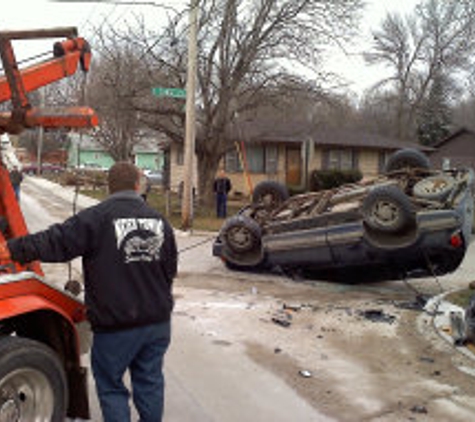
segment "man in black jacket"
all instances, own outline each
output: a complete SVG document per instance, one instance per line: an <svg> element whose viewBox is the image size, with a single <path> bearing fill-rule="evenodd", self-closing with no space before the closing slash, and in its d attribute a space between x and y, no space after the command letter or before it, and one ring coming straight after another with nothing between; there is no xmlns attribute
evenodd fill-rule
<svg viewBox="0 0 475 422"><path fill-rule="evenodd" d="M91 355L92 367L103 416L105 422L130 422L129 393L123 382L124 372L130 371L133 393L133 400L142 422L161 421L163 412L164 383L162 369L164 356L170 341L170 319L173 306L172 283L177 271L177 252L175 239L171 226L160 214L148 206L138 194L140 174L135 165L125 162L118 162L109 170L108 179L110 196L100 204L84 210L60 224L56 224L44 231L7 241L7 246L13 260L22 263L38 260L46 262L63 262L82 256L85 285L85 302L94 337Z"/></svg>

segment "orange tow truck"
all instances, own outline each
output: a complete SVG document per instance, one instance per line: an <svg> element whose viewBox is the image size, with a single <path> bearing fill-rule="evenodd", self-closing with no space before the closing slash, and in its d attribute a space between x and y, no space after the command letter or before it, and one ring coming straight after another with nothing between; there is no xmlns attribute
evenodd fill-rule
<svg viewBox="0 0 475 422"><path fill-rule="evenodd" d="M23 265L11 261L0 263L0 422L36 421L41 422L63 422L66 417L89 419L86 369L81 366L80 357L85 349L81 343L83 329L87 327L85 307L82 301L67 290L59 288L47 282L39 262ZM17 134L27 128L39 127L50 128L92 128L98 124L98 117L90 107L74 107L50 109L33 107L30 103L27 94L39 88L74 74L79 67L82 71L89 71L91 56L89 44L77 34L77 29L61 28L19 31L0 31L0 53L4 74L0 76L0 103L10 102L9 111L0 111L0 134ZM0 240L9 239L27 234L27 228L11 184L7 167L2 160L0 167ZM54 43L52 57L42 62L20 69L15 56L12 41L58 37L63 40Z"/></svg>

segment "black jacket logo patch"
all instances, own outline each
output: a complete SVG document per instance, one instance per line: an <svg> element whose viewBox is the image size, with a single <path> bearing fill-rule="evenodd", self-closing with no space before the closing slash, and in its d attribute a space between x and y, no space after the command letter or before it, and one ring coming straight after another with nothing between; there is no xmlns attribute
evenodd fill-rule
<svg viewBox="0 0 475 422"><path fill-rule="evenodd" d="M114 225L118 251L123 247L126 263L140 261L147 262L159 260L160 256L160 250L164 240L164 232L163 221L153 218L124 218L114 220Z"/></svg>

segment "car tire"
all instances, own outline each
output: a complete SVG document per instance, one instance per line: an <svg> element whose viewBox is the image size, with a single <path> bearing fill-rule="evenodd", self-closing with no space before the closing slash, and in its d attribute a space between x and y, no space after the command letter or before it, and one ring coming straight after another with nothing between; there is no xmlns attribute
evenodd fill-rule
<svg viewBox="0 0 475 422"><path fill-rule="evenodd" d="M263 181L256 185L253 191L252 197L252 201L253 205L263 205L265 209L272 210L276 208L285 201L289 198L289 193L287 188L283 184L273 181Z"/></svg>
<svg viewBox="0 0 475 422"><path fill-rule="evenodd" d="M430 200L441 201L445 200L454 187L456 182L454 178L448 175L444 174L432 176L423 179L416 183L413 188L413 195L418 198Z"/></svg>
<svg viewBox="0 0 475 422"><path fill-rule="evenodd" d="M398 170L410 168L426 169L430 169L430 162L427 156L423 153L418 150L410 148L406 148L395 152L389 157L387 162L385 166L385 172L388 173Z"/></svg>
<svg viewBox="0 0 475 422"><path fill-rule="evenodd" d="M368 195L363 199L362 210L364 221L368 227L374 230L386 233L398 233L415 223L415 212L414 207L409 198L397 186L379 186L369 191Z"/></svg>
<svg viewBox="0 0 475 422"><path fill-rule="evenodd" d="M39 342L24 338L7 336L0 339L0 420L11 421L19 420L45 422L61 422L65 420L67 400L67 384L64 369L58 357L50 348Z"/></svg>
<svg viewBox="0 0 475 422"><path fill-rule="evenodd" d="M261 241L261 230L259 225L251 218L244 215L236 215L226 220L220 232L220 236L223 240L224 245L234 253L241 254L252 252L258 248L260 249Z"/></svg>

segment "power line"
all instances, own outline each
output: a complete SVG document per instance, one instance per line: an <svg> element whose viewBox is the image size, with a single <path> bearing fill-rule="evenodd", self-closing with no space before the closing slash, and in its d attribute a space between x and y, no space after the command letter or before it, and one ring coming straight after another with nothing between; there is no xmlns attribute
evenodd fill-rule
<svg viewBox="0 0 475 422"><path fill-rule="evenodd" d="M173 6L165 4L160 4L154 1L133 1L127 0L123 1L117 0L50 0L51 2L64 3L84 3L107 4L119 5L134 6L147 6L159 8L166 10L170 10L176 13L179 13L177 9Z"/></svg>

